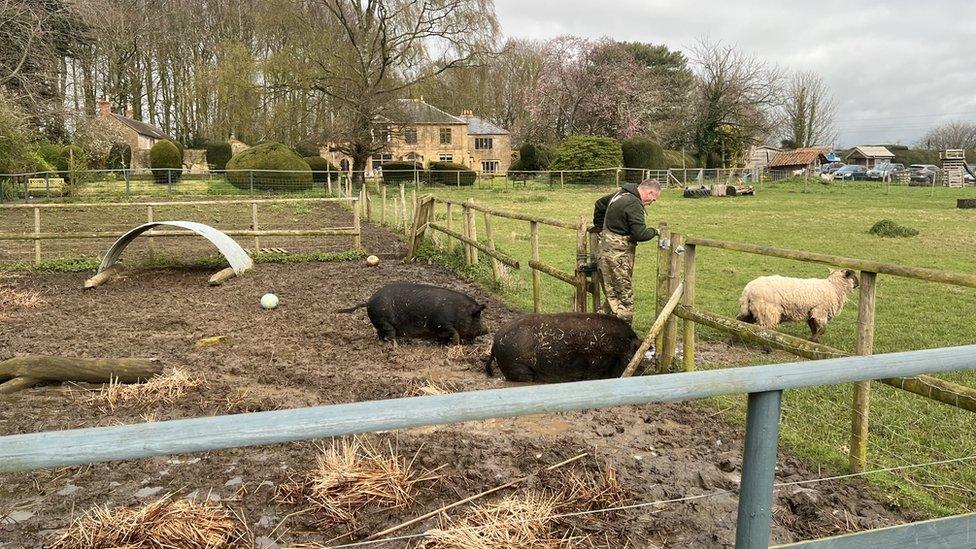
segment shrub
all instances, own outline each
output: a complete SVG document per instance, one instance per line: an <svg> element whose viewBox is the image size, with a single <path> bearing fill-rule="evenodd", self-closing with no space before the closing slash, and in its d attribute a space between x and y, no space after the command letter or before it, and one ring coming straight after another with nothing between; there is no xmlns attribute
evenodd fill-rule
<svg viewBox="0 0 976 549"><path fill-rule="evenodd" d="M182 173L182 156L180 148L174 143L168 140L160 140L154 144L150 151L150 165L154 176L154 180L158 183L178 182Z"/></svg>
<svg viewBox="0 0 976 549"><path fill-rule="evenodd" d="M204 147L206 149L207 161L212 171L220 172L224 171L228 162L232 156L232 150L231 145L227 142L207 142Z"/></svg>
<svg viewBox="0 0 976 549"><path fill-rule="evenodd" d="M638 136L622 140L621 145L624 167L637 169L625 171L625 179L630 182L639 182L643 176L642 170L649 169L657 170L666 168L663 148L655 142L647 138Z"/></svg>
<svg viewBox="0 0 976 549"><path fill-rule="evenodd" d="M40 160L52 167L52 170L57 170L64 169L65 163L62 158L62 153L65 147L59 144L46 141L42 141L35 144L33 148Z"/></svg>
<svg viewBox="0 0 976 549"><path fill-rule="evenodd" d="M113 144L106 158L106 167L113 170L118 169L126 169L130 167L132 154L130 146L124 143Z"/></svg>
<svg viewBox="0 0 976 549"><path fill-rule="evenodd" d="M550 168L555 171L572 170L607 170L581 173L564 174L567 182L592 184L615 179L612 168L619 168L622 164L622 152L620 144L610 137L575 135L567 138L559 147Z"/></svg>
<svg viewBox="0 0 976 549"><path fill-rule="evenodd" d="M519 158L509 170L520 171L543 171L549 169L553 156L553 151L544 145L540 144L526 143L521 146L519 150Z"/></svg>
<svg viewBox="0 0 976 549"><path fill-rule="evenodd" d="M338 181L338 169L326 159L318 155L314 155L302 158L309 166L312 171L312 178L315 183L328 183L329 172L333 172L332 179Z"/></svg>
<svg viewBox="0 0 976 549"><path fill-rule="evenodd" d="M226 166L228 182L239 189L251 189L251 176L253 173L253 185L255 189L296 191L310 189L313 185L311 169L308 163L283 144L274 142L266 142L243 151L232 157ZM277 170L274 173L248 170Z"/></svg>
<svg viewBox="0 0 976 549"><path fill-rule="evenodd" d="M302 140L295 144L292 148L298 155L304 158L309 157L319 157L321 154L321 146L316 142L309 140Z"/></svg>
<svg viewBox="0 0 976 549"><path fill-rule="evenodd" d="M476 172L462 165L450 162L435 162L429 162L428 167L430 171L429 177L432 184L472 186L476 179Z"/></svg>
<svg viewBox="0 0 976 549"><path fill-rule="evenodd" d="M881 237L912 237L918 235L919 231L910 227L902 226L889 219L883 219L874 224L870 229L868 233Z"/></svg>
<svg viewBox="0 0 976 549"><path fill-rule="evenodd" d="M695 157L690 154L674 150L665 150L663 154L664 164L664 168L678 168L697 169L699 166Z"/></svg>
<svg viewBox="0 0 976 549"><path fill-rule="evenodd" d="M429 175L424 167L422 163L411 161L393 161L381 164L382 175L384 184L396 184L413 182L415 177L415 172L417 172L416 177L425 182L429 180Z"/></svg>

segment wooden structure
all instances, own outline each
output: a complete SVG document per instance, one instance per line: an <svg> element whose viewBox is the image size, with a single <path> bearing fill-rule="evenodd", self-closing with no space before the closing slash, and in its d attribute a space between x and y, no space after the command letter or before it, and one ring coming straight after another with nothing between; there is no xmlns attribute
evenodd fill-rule
<svg viewBox="0 0 976 549"><path fill-rule="evenodd" d="M351 236L353 250L361 251L361 225L359 215L359 198L346 196L338 198L288 198L178 201L158 202L110 202L76 203L12 204L0 205L0 216L4 210L19 209L32 209L34 214L34 231L22 233L0 233L0 241L32 241L34 245L34 264L40 264L42 257L42 241L92 239L118 239L118 231L82 231L42 232L42 212L48 210L54 211L72 209L109 209L142 208L146 210L147 223L153 223L156 208L171 206L238 205L250 205L252 227L245 229L231 229L221 231L230 237L253 237L254 247L252 253L261 249L260 237L269 237ZM343 204L350 203L354 214L353 226L316 229L259 229L258 205L278 203L297 203L302 202L327 202ZM148 230L144 235L149 238L150 254L154 253L155 237L192 237L195 233L182 230Z"/></svg>
<svg viewBox="0 0 976 549"><path fill-rule="evenodd" d="M941 154L942 160L942 167L945 179L946 186L951 187L964 187L964 167L966 162L964 149L947 149Z"/></svg>
<svg viewBox="0 0 976 549"><path fill-rule="evenodd" d="M848 152L845 158L845 163L864 166L870 169L876 166L891 162L895 156L892 152L885 147L881 146L858 146Z"/></svg>

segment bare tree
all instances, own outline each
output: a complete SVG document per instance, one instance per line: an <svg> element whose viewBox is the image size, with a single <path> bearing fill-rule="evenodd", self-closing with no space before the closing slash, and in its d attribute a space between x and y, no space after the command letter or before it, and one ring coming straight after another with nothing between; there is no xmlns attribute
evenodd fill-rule
<svg viewBox="0 0 976 549"><path fill-rule="evenodd" d="M311 61L316 71L311 77L312 89L320 90L332 101L335 113L332 136L336 149L352 157L354 170L360 177L370 156L384 148L386 143L373 137L374 122L396 97L409 87L457 67L475 65L492 50L498 27L492 0L446 0L417 2L413 0L317 0L328 16L327 26L338 31L339 36L328 50L311 52Z"/></svg>
<svg viewBox="0 0 976 549"><path fill-rule="evenodd" d="M752 54L744 53L732 45L701 40L691 50L695 79L692 92L692 116L689 131L690 141L697 149L699 159L703 166L720 166L729 158L740 156L748 145L755 144L767 138L775 126L774 110L780 103L781 71Z"/></svg>
<svg viewBox="0 0 976 549"><path fill-rule="evenodd" d="M782 137L799 147L806 147L832 144L836 138L835 120L836 112L836 104L831 96L826 84L820 76L810 72L800 72L793 75L786 86L783 99L783 122Z"/></svg>
<svg viewBox="0 0 976 549"><path fill-rule="evenodd" d="M959 149L976 148L976 124L970 122L960 121L955 121L943 124L932 129L922 138L918 144L920 148L933 149Z"/></svg>

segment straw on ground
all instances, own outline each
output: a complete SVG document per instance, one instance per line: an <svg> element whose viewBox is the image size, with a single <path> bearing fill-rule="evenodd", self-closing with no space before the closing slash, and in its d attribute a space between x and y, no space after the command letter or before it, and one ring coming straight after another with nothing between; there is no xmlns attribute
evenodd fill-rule
<svg viewBox="0 0 976 549"><path fill-rule="evenodd" d="M171 403L185 396L189 390L202 384L202 380L177 367L164 375L155 376L145 383L135 384L123 384L114 379L100 390L92 393L88 397L89 404L101 404L108 405L111 410L121 405L134 404L146 407L159 403Z"/></svg>

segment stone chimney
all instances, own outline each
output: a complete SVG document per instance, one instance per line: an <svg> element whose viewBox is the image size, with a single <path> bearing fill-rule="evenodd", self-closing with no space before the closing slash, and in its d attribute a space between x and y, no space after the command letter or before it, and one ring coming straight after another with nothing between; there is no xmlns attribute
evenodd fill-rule
<svg viewBox="0 0 976 549"><path fill-rule="evenodd" d="M99 108L99 116L107 116L111 114L111 107L109 101L104 97L98 102Z"/></svg>

